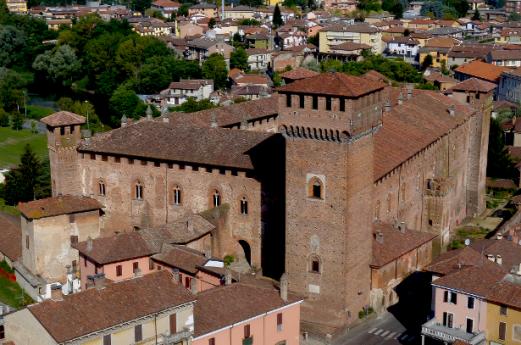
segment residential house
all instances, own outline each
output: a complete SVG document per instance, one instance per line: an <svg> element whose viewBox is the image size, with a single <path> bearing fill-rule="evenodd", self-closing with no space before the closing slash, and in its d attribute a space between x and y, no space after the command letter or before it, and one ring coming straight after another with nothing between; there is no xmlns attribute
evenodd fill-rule
<svg viewBox="0 0 521 345"><path fill-rule="evenodd" d="M170 0L156 0L151 4L151 8L154 9L158 10L165 18L171 18L172 14L176 13L179 8L181 5L180 3Z"/></svg>
<svg viewBox="0 0 521 345"><path fill-rule="evenodd" d="M384 11L380 13L374 12L370 14L365 17L365 22L371 24L372 24L383 21L390 21L394 19L395 17L394 15L388 12Z"/></svg>
<svg viewBox="0 0 521 345"><path fill-rule="evenodd" d="M456 45L460 44L460 41L454 38L450 37L433 37L426 40L424 47L421 48L419 52L420 54L419 61L421 65L428 54L432 57L432 67L437 68L441 68L443 64L447 68L449 67L448 56L449 51Z"/></svg>
<svg viewBox="0 0 521 345"><path fill-rule="evenodd" d="M245 50L248 56L248 63L250 70L259 70L263 71L267 69L270 65L272 56L271 55L271 51L266 49L249 48Z"/></svg>
<svg viewBox="0 0 521 345"><path fill-rule="evenodd" d="M106 283L100 277L96 287L68 296L61 296L56 292L52 299L33 305L5 316L5 329L6 339L16 344L29 344L52 345L69 343L82 344L151 344L174 344L187 345L191 343L191 337L194 331L194 308L195 296L173 279L172 273L165 270L140 277L110 284Z"/></svg>
<svg viewBox="0 0 521 345"><path fill-rule="evenodd" d="M303 31L295 29L283 31L277 31L275 37L274 36L275 45L279 47L284 50L288 50L294 47L306 45L307 41L307 34Z"/></svg>
<svg viewBox="0 0 521 345"><path fill-rule="evenodd" d="M411 230L406 228L404 223L389 224L375 223L374 228L373 253L373 258L370 265L371 269L371 307L378 312L384 311L390 306L398 302L398 296L396 292L396 288L402 281L406 277L413 272L422 269L430 263L432 259L432 242L436 235L431 233L422 232ZM392 246L384 245L392 242Z"/></svg>
<svg viewBox="0 0 521 345"><path fill-rule="evenodd" d="M323 3L323 7L325 10L329 10L338 11L343 14L348 14L356 10L356 8L357 2L353 0L325 0L321 3Z"/></svg>
<svg viewBox="0 0 521 345"><path fill-rule="evenodd" d="M265 49L272 49L272 45L273 45L271 36L266 32L256 32L258 33L249 34L245 35L246 44L248 48ZM279 49L282 47L278 47Z"/></svg>
<svg viewBox="0 0 521 345"><path fill-rule="evenodd" d="M27 9L28 9L26 0L6 0L6 2L7 8L9 12L19 14L23 14L27 13Z"/></svg>
<svg viewBox="0 0 521 345"><path fill-rule="evenodd" d="M72 27L72 19L49 19L45 21L49 30L57 31L61 29L59 28L66 27Z"/></svg>
<svg viewBox="0 0 521 345"><path fill-rule="evenodd" d="M495 38L495 43L500 44L521 44L521 28L504 28L500 33L498 37Z"/></svg>
<svg viewBox="0 0 521 345"><path fill-rule="evenodd" d="M490 51L487 57L487 62L498 66L515 67L521 67L521 50L503 50L495 49Z"/></svg>
<svg viewBox="0 0 521 345"><path fill-rule="evenodd" d="M185 21L181 22L181 20L178 24L178 36L181 38L194 37L198 37L202 35L203 35L204 30L202 26L193 23L188 21Z"/></svg>
<svg viewBox="0 0 521 345"><path fill-rule="evenodd" d="M249 85L237 86L232 86L231 95L234 99L241 98L239 99L253 100L257 100L263 98L270 97L272 92L271 88L266 86L261 85L247 84Z"/></svg>
<svg viewBox="0 0 521 345"><path fill-rule="evenodd" d="M514 268L512 272L501 281L495 284L492 290L487 296L488 303L487 314L487 335L488 339L492 345L496 344L513 345L518 344L521 340L521 264Z"/></svg>
<svg viewBox="0 0 521 345"><path fill-rule="evenodd" d="M277 344L298 345L300 341L300 307L302 299L287 292L287 278L283 275L280 284L280 292L267 282L263 285L252 285L244 283L238 283L204 291L197 295L197 302L194 309L195 327L192 343L193 345L224 344L234 345L259 344Z"/></svg>
<svg viewBox="0 0 521 345"><path fill-rule="evenodd" d="M331 51L332 47L344 42L356 43L369 45L373 53L380 53L383 51L382 42L382 35L376 27L365 24L344 25L336 24L324 28L319 33L319 53L328 53Z"/></svg>
<svg viewBox="0 0 521 345"><path fill-rule="evenodd" d="M462 65L475 60L485 60L488 54L496 48L492 45L476 44L461 44L453 47L449 50L448 55L448 64L450 67Z"/></svg>
<svg viewBox="0 0 521 345"><path fill-rule="evenodd" d="M21 213L22 260L15 262L14 267L18 282L34 300L39 301L49 298L51 293L51 286L61 286L66 294L71 293L79 288L79 282L70 275L77 270L79 258L78 251L70 247L80 241L85 241L88 237L95 238L100 236L100 218L102 206L97 200L87 197L65 195L42 199L25 203L20 203L18 207ZM56 123L60 116L68 116L56 113L42 119L43 123ZM66 134L68 129L62 127Z"/></svg>
<svg viewBox="0 0 521 345"><path fill-rule="evenodd" d="M505 3L505 11L507 14L516 13L521 13L521 1L517 0L506 0Z"/></svg>
<svg viewBox="0 0 521 345"><path fill-rule="evenodd" d="M157 37L164 36L168 36L172 35L176 33L176 22L166 22L156 18L147 18L136 22L131 23L133 30L141 36L153 36Z"/></svg>
<svg viewBox="0 0 521 345"><path fill-rule="evenodd" d="M252 7L243 5L241 5L237 6L225 7L224 12L224 19L231 19L235 20L248 19L253 19L256 12L256 9Z"/></svg>
<svg viewBox="0 0 521 345"><path fill-rule="evenodd" d="M435 28L432 29L427 31L428 33L434 37L452 37L458 39L463 39L463 36L464 30L458 27L444 26Z"/></svg>
<svg viewBox="0 0 521 345"><path fill-rule="evenodd" d="M334 57L336 59L340 59L346 61L358 61L363 59L363 55L364 51L371 52L371 46L361 43L348 42L344 42L330 47L330 51L327 53L321 53L318 55L322 58Z"/></svg>
<svg viewBox="0 0 521 345"><path fill-rule="evenodd" d="M459 80L463 81L470 78L476 78L497 84L498 84L502 73L508 70L508 68L502 66L498 66L491 64L486 63L478 60L475 60L463 65L458 66L454 71L454 77Z"/></svg>
<svg viewBox="0 0 521 345"><path fill-rule="evenodd" d="M518 68L510 70L504 71L501 75L498 90L497 96L498 100L503 100L508 101L513 103L517 103L521 102L521 68Z"/></svg>
<svg viewBox="0 0 521 345"><path fill-rule="evenodd" d="M433 29L437 27L436 23L434 20L430 19L415 19L405 23L408 29L417 29L414 31L425 31Z"/></svg>
<svg viewBox="0 0 521 345"><path fill-rule="evenodd" d="M177 106L182 104L188 100L188 98L192 98L198 101L210 98L210 94L214 91L214 87L213 80L201 79L181 79L180 81L171 83L168 88L162 91L161 94L166 102L165 106Z"/></svg>
<svg viewBox="0 0 521 345"><path fill-rule="evenodd" d="M413 64L417 64L420 46L419 45L419 41L413 38L409 37L395 37L387 43L387 47L386 51L388 55L401 57L407 62Z"/></svg>
<svg viewBox="0 0 521 345"><path fill-rule="evenodd" d="M206 38L207 37L202 37L187 42L187 48L186 60L195 60L201 63L207 59L210 55L214 53L218 53L224 56L225 60L229 61L230 55L234 48L228 44L221 40Z"/></svg>
<svg viewBox="0 0 521 345"><path fill-rule="evenodd" d="M434 72L433 72L428 75L425 75L424 78L427 82L432 84L438 88L442 91L447 91L445 90L449 89L459 83L459 81L449 76L444 75L440 73Z"/></svg>
<svg viewBox="0 0 521 345"><path fill-rule="evenodd" d="M158 228L145 229L128 233L122 233L114 236L88 240L79 243L74 247L80 252L80 274L82 290L88 287L89 283L100 274L112 281L119 281L131 278L138 272L145 275L160 268L149 257L162 252L163 246L167 244L171 245L186 246L192 250L207 251L211 252L211 232L215 228L200 216L192 215ZM181 195L174 195L178 199Z"/></svg>
<svg viewBox="0 0 521 345"><path fill-rule="evenodd" d="M205 17L210 18L214 18L218 17L218 10L216 5L214 4L206 3L202 2L192 6L188 9L188 13L189 17L191 17L197 14L203 15Z"/></svg>

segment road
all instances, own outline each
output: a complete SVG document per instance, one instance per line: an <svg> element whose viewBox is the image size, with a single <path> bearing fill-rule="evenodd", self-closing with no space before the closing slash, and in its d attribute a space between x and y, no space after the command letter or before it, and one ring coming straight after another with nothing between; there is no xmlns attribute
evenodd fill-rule
<svg viewBox="0 0 521 345"><path fill-rule="evenodd" d="M335 340L333 345L412 345L421 344L421 340L418 334L410 334L402 324L390 313L386 313L376 318L368 321L352 329L344 336Z"/></svg>

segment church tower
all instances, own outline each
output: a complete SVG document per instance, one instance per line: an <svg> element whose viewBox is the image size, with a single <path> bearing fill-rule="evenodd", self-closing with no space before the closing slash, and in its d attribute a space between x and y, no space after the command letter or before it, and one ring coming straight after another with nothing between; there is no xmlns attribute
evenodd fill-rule
<svg viewBox="0 0 521 345"><path fill-rule="evenodd" d="M385 84L339 73L329 73L294 82L279 89L279 102L280 130L286 141L286 239L285 268L288 275L290 290L307 297L302 314L303 320L307 319L330 326L342 326L356 320L360 311L369 304L370 278L370 264L372 257L372 194L374 182L373 171L374 159L373 155L374 135L381 125Z"/></svg>
<svg viewBox="0 0 521 345"><path fill-rule="evenodd" d="M85 117L66 111L60 111L43 118L41 120L47 127L47 137L51 172L52 194L53 196L69 194L74 195L81 195L81 189L80 185L77 147L81 139L81 125L85 123Z"/></svg>

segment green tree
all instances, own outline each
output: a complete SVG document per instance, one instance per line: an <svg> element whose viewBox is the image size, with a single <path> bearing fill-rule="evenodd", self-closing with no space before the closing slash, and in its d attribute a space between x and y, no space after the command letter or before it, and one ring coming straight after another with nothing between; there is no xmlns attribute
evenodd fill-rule
<svg viewBox="0 0 521 345"><path fill-rule="evenodd" d="M11 66L24 57L20 55L23 54L24 49L26 40L24 32L12 26L8 25L0 25L0 66L7 67Z"/></svg>
<svg viewBox="0 0 521 345"><path fill-rule="evenodd" d="M198 101L194 98L193 97L189 97L184 103L179 106L171 108L168 110L179 112L184 112L188 113L200 111L202 110L214 108L215 106L210 100L206 99L205 99Z"/></svg>
<svg viewBox="0 0 521 345"><path fill-rule="evenodd" d="M135 91L129 88L124 84L117 88L110 99L110 108L112 112L113 116L112 122L116 124L123 115L134 118L138 118L145 113L146 105L140 100Z"/></svg>
<svg viewBox="0 0 521 345"><path fill-rule="evenodd" d="M281 11L277 3L274 9L273 15L273 19L272 21L273 27L277 28L283 25L284 25L284 20L283 22Z"/></svg>
<svg viewBox="0 0 521 345"><path fill-rule="evenodd" d="M516 22L521 21L521 14L520 14L516 12L513 12L509 15L508 20L510 21L514 21Z"/></svg>
<svg viewBox="0 0 521 345"><path fill-rule="evenodd" d="M4 109L0 108L0 127L9 127L9 116L7 112Z"/></svg>
<svg viewBox="0 0 521 345"><path fill-rule="evenodd" d="M24 99L24 90L30 82L23 74L16 72L12 70L0 67L0 106L3 106L4 110L10 111L14 110L18 110L22 107Z"/></svg>
<svg viewBox="0 0 521 345"><path fill-rule="evenodd" d="M217 53L212 53L208 58L202 65L202 73L204 78L208 79L212 79L214 82L214 87L217 89L221 89L226 87L227 79L227 68L226 63L223 56Z"/></svg>
<svg viewBox="0 0 521 345"><path fill-rule="evenodd" d="M17 130L21 130L24 122L24 119L21 113L17 111L16 111L12 113L11 125L12 129Z"/></svg>
<svg viewBox="0 0 521 345"><path fill-rule="evenodd" d="M214 19L213 17L209 19L208 26L209 29L213 29L216 25L216 22L215 17Z"/></svg>
<svg viewBox="0 0 521 345"><path fill-rule="evenodd" d="M230 67L233 68L237 68L242 70L245 71L249 70L248 60L248 56L244 48L240 47L238 47L235 51L231 53L230 60Z"/></svg>
<svg viewBox="0 0 521 345"><path fill-rule="evenodd" d="M428 67L432 66L433 62L433 59L431 55L429 54L427 54L422 62L421 67L422 70L426 70Z"/></svg>
<svg viewBox="0 0 521 345"><path fill-rule="evenodd" d="M71 86L74 79L77 77L81 67L80 61L71 47L67 45L62 45L51 51L48 51L38 56L33 63L33 67L35 70L43 72L49 80L56 84L66 86Z"/></svg>
<svg viewBox="0 0 521 345"><path fill-rule="evenodd" d="M4 196L7 204L12 205L16 205L20 202L25 202L49 196L50 192L50 182L48 169L48 165L41 162L34 153L30 145L26 145L22 154L20 163L18 167L8 172L6 176L4 192Z"/></svg>
<svg viewBox="0 0 521 345"><path fill-rule="evenodd" d="M479 10L476 8L473 15L471 19L474 20L478 21L482 19L481 18Z"/></svg>
<svg viewBox="0 0 521 345"><path fill-rule="evenodd" d="M243 20L239 21L239 25L246 26L260 26L261 24L261 22L252 18L249 18L245 19L241 19Z"/></svg>
<svg viewBox="0 0 521 345"><path fill-rule="evenodd" d="M186 3L180 6L177 12L177 15L180 16L187 17L188 15L189 9L191 5Z"/></svg>
<svg viewBox="0 0 521 345"><path fill-rule="evenodd" d="M510 157L504 143L504 133L501 128L499 121L496 119L491 119L489 135L488 157L487 170L487 176L497 178L516 178L516 169L513 162Z"/></svg>
<svg viewBox="0 0 521 345"><path fill-rule="evenodd" d="M398 0L383 0L382 3L382 9L391 13L395 16L396 19L399 19L403 17L403 11L404 9L402 3Z"/></svg>

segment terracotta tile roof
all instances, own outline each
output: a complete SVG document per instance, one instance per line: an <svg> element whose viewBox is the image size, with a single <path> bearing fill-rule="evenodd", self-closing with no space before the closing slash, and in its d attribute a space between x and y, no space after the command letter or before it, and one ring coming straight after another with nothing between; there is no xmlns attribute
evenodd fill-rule
<svg viewBox="0 0 521 345"><path fill-rule="evenodd" d="M316 76L320 74L319 72L314 71L301 67L297 67L297 68L290 71L285 72L281 74L281 77L285 79L296 80L308 78Z"/></svg>
<svg viewBox="0 0 521 345"><path fill-rule="evenodd" d="M517 161L520 161L521 159L521 147L507 146L508 154ZM512 200L514 199L513 197Z"/></svg>
<svg viewBox="0 0 521 345"><path fill-rule="evenodd" d="M483 62L481 61L475 60L466 64L458 66L455 70L456 72L488 81L493 82L497 82L503 72L509 70L508 68L494 65Z"/></svg>
<svg viewBox="0 0 521 345"><path fill-rule="evenodd" d="M198 266L203 266L208 260L203 253L194 250L186 247L178 246L163 246L162 251L152 256L153 259L174 268L177 268L182 271L191 274L196 274L198 270Z"/></svg>
<svg viewBox="0 0 521 345"><path fill-rule="evenodd" d="M521 50L493 50L489 53L492 60L521 60Z"/></svg>
<svg viewBox="0 0 521 345"><path fill-rule="evenodd" d="M509 272L514 268L518 269L517 268L520 263L521 265L521 246L518 244L508 240L504 238L500 240L494 239L486 239L472 243L471 247L475 249L476 251L481 252L486 256L491 255L495 256L500 255L502 259L501 267L502 267L504 271Z"/></svg>
<svg viewBox="0 0 521 345"><path fill-rule="evenodd" d="M168 0L157 0L153 2L152 5L158 7L179 7L182 5L179 3L174 1Z"/></svg>
<svg viewBox="0 0 521 345"><path fill-rule="evenodd" d="M487 296L492 290L493 286L505 276L505 272L501 268L487 260L484 260L480 266L463 267L455 271L436 280L431 283L435 286L452 289L482 297Z"/></svg>
<svg viewBox="0 0 521 345"><path fill-rule="evenodd" d="M237 84L251 84L262 85L266 85L270 84L270 80L269 77L263 75L249 74L244 74L235 78L234 81Z"/></svg>
<svg viewBox="0 0 521 345"><path fill-rule="evenodd" d="M196 299L189 291L182 286L174 283L171 273L165 270L148 274L142 277L111 284L101 289L94 288L75 294L64 296L63 301L47 300L43 302L29 306L28 309L54 339L59 343L75 339L85 335L112 327L174 307L192 302Z"/></svg>
<svg viewBox="0 0 521 345"><path fill-rule="evenodd" d="M92 240L92 247L89 251L88 241L84 241L79 243L74 246L82 255L87 257L98 264L103 265L111 263L124 261L149 256L156 253L147 243L138 232L134 231L135 232L122 233L109 237L97 238Z"/></svg>
<svg viewBox="0 0 521 345"><path fill-rule="evenodd" d="M65 195L63 196L51 197L19 204L18 208L27 219L36 219L74 213L91 211L101 209L103 206L96 200L89 197L79 196Z"/></svg>
<svg viewBox="0 0 521 345"><path fill-rule="evenodd" d="M85 117L79 115L71 112L65 111L59 111L43 118L40 121L45 124L52 127L72 125L83 124L86 122Z"/></svg>
<svg viewBox="0 0 521 345"><path fill-rule="evenodd" d="M381 267L428 242L432 241L437 235L431 233L423 232L407 229L403 232L402 232L390 224L375 223L373 227L373 235L379 233L383 235L383 243L378 242L376 239L373 239L373 256L371 264L371 267L377 268Z"/></svg>
<svg viewBox="0 0 521 345"><path fill-rule="evenodd" d="M496 283L486 297L487 300L494 303L516 308L521 310L521 286L518 281L517 283L513 282L504 279L501 281Z"/></svg>
<svg viewBox="0 0 521 345"><path fill-rule="evenodd" d="M19 259L22 255L22 234L20 222L20 219L12 219L10 216L0 213L0 252L7 256L11 261L15 261Z"/></svg>
<svg viewBox="0 0 521 345"><path fill-rule="evenodd" d="M379 30L375 27L367 24L357 24L349 25L336 24L325 27L319 31L333 32L344 32L365 33L377 33L378 31Z"/></svg>
<svg viewBox="0 0 521 345"><path fill-rule="evenodd" d="M382 90L385 86L385 84L375 81L370 81L367 79L360 77L350 76L343 73L323 73L317 76L301 80L298 80L285 86L278 88L278 91L282 93L294 93L317 94L322 95L343 96L353 98L359 97L377 90Z"/></svg>
<svg viewBox="0 0 521 345"><path fill-rule="evenodd" d="M175 113L170 116L170 121L178 124L189 123L201 127L210 127L214 116L219 127L230 127L234 125L238 125L245 120L254 120L258 118L262 118L268 116L276 116L278 112L278 95L275 94L270 97L257 100L239 103L192 113Z"/></svg>
<svg viewBox="0 0 521 345"><path fill-rule="evenodd" d="M394 37L388 42L390 43L394 43L412 45L419 45L419 41L411 37Z"/></svg>
<svg viewBox="0 0 521 345"><path fill-rule="evenodd" d="M272 288L267 288L239 283L231 285L213 288L202 292L197 295L197 300L194 310L194 318L195 322L194 337L199 337L208 333L247 319L251 318L282 307L286 305L302 300L289 292L288 297L288 302L284 302L280 297L278 289Z"/></svg>
<svg viewBox="0 0 521 345"><path fill-rule="evenodd" d="M262 48L249 48L245 50L248 56L259 54L267 54L271 53L271 50L266 49ZM231 71L230 72L231 74Z"/></svg>
<svg viewBox="0 0 521 345"><path fill-rule="evenodd" d="M480 253L474 249L470 247L465 247L463 248L449 251L442 254L432 261L430 265L425 268L426 271L435 273L439 275L447 275L456 271L463 267L475 266L482 262L486 260Z"/></svg>
<svg viewBox="0 0 521 345"><path fill-rule="evenodd" d="M385 76L379 72L378 72L374 70L371 70L363 74L363 78L374 81L377 81L385 83L389 83L390 79Z"/></svg>
<svg viewBox="0 0 521 345"><path fill-rule="evenodd" d="M521 77L521 67L519 67L515 68L506 70L502 73L507 74L508 74L516 76Z"/></svg>
<svg viewBox="0 0 521 345"><path fill-rule="evenodd" d="M454 38L450 37L434 37L426 40L425 46L426 47L447 48L451 48L456 45L460 43L460 41Z"/></svg>
<svg viewBox="0 0 521 345"><path fill-rule="evenodd" d="M432 73L429 75L424 77L425 80L429 81L434 82L434 81L442 83L458 83L458 80L455 79L449 76L444 75L440 73Z"/></svg>
<svg viewBox="0 0 521 345"><path fill-rule="evenodd" d="M383 126L375 136L375 154L374 177L376 181L383 177L404 162L438 139L446 135L449 131L465 122L474 113L473 109L437 92L414 89L411 99L404 100L401 105L397 105L398 94L402 92L405 99L406 92L391 87L390 91L393 105L390 112L385 112L383 116ZM448 107L454 107L454 115L450 115Z"/></svg>
<svg viewBox="0 0 521 345"><path fill-rule="evenodd" d="M487 93L495 89L497 85L493 83L475 78L470 78L453 86L448 90L459 91L471 91L478 92Z"/></svg>
<svg viewBox="0 0 521 345"><path fill-rule="evenodd" d="M161 120L144 120L139 122L106 132L92 138L88 141L83 141L77 149L81 152L89 152L102 153L174 162L185 162L212 166L231 167L245 169L253 169L253 163L249 154L250 150L267 139L274 134L249 131L237 131L220 128L203 128L180 124L166 123Z"/></svg>
<svg viewBox="0 0 521 345"><path fill-rule="evenodd" d="M486 185L488 188L505 189L518 189L517 185L515 184L513 180L509 179L497 179L487 178L486 181Z"/></svg>
<svg viewBox="0 0 521 345"><path fill-rule="evenodd" d="M197 90L202 87L208 85L213 85L213 80L199 80L193 79L195 80L181 80L177 82L173 82L169 84L169 89L180 89L193 90Z"/></svg>

